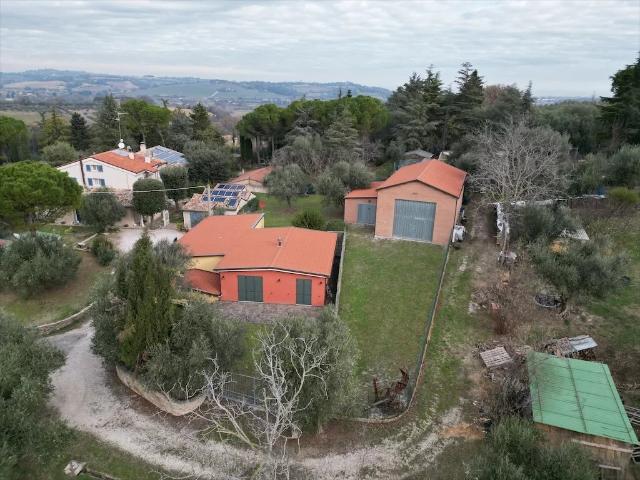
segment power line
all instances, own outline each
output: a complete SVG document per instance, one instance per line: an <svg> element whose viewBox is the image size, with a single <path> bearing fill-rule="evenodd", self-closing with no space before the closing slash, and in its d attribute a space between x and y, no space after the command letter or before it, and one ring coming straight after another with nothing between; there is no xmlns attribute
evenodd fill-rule
<svg viewBox="0 0 640 480"><path fill-rule="evenodd" d="M186 190L201 188L207 188L206 184L201 186L197 186L183 187L168 189L163 189L141 190L135 191L135 190L103 191L90 191L84 192L87 194L112 194L120 192L142 193L153 192L158 192L162 191L165 192L169 191Z"/></svg>

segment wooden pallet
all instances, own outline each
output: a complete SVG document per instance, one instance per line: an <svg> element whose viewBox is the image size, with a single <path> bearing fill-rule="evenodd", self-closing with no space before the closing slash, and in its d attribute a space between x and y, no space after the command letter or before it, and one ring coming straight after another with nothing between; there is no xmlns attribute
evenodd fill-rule
<svg viewBox="0 0 640 480"><path fill-rule="evenodd" d="M492 349L480 353L480 355L487 368L493 368L501 366L508 363L512 362L512 359L503 346Z"/></svg>
<svg viewBox="0 0 640 480"><path fill-rule="evenodd" d="M625 409L631 424L634 426L640 427L640 408L636 408L628 406L625 406Z"/></svg>

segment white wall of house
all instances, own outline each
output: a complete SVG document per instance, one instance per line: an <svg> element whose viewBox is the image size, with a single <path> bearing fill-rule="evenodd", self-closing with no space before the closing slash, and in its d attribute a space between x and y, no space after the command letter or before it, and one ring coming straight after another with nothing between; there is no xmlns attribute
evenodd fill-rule
<svg viewBox="0 0 640 480"><path fill-rule="evenodd" d="M148 177L160 180L160 176L158 172L153 173L143 172L137 174L111 165L92 158L82 160L82 165L84 169L84 176L87 188L92 188L105 187L114 189L125 190L132 189L133 184L139 179ZM73 178L82 186L82 175L80 161L71 163L58 167L59 171L67 172L69 176Z"/></svg>

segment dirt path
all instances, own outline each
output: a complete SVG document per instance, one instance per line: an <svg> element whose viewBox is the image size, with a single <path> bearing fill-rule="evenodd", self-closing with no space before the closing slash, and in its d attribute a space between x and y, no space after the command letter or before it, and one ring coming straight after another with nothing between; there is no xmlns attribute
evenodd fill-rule
<svg viewBox="0 0 640 480"><path fill-rule="evenodd" d="M89 322L76 329L47 338L67 354L66 364L52 375L54 390L51 402L66 422L73 428L90 433L100 439L165 470L185 473L198 478L225 479L246 478L247 468L258 460L253 453L223 443L198 439L195 427L187 421L161 415L148 404L117 382L104 368L100 359L90 351L93 328ZM418 471L433 461L440 450L454 440L451 435L439 435L440 431L448 431L460 421L460 408L455 408L446 414L437 424L414 426L410 435L389 439L373 447L355 447L347 453L318 452L304 451L293 459L298 467L308 472L310 478L327 479L362 479L364 471L372 478L396 478L399 472Z"/></svg>

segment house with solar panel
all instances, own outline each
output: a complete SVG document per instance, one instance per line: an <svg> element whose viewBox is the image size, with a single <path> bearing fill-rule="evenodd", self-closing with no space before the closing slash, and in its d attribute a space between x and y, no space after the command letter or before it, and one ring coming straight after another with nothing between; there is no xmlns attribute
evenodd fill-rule
<svg viewBox="0 0 640 480"><path fill-rule="evenodd" d="M602 478L623 479L631 461L634 449L640 444L627 414L607 365L602 363L559 357L545 353L531 352L526 359L530 386L533 419L537 427L546 433L549 440L556 443L573 442L587 449L600 468Z"/></svg>
<svg viewBox="0 0 640 480"><path fill-rule="evenodd" d="M186 159L181 153L161 146L146 148L145 144L141 143L139 152L135 153L129 150L119 148L104 152L96 153L87 158L82 159L57 167L60 171L65 172L87 191L98 188L110 188L126 209L126 215L118 224L131 226L140 224L142 220L133 210L131 201L133 184L138 180L145 178L151 178L160 180L160 169L169 165L186 165ZM81 223L77 211L73 211L56 221L58 223Z"/></svg>
<svg viewBox="0 0 640 480"><path fill-rule="evenodd" d="M182 207L184 227L189 230L194 227L206 217L213 215L237 215L244 205L255 196L245 184L220 183L213 188L205 189L202 194L194 194L190 200Z"/></svg>

